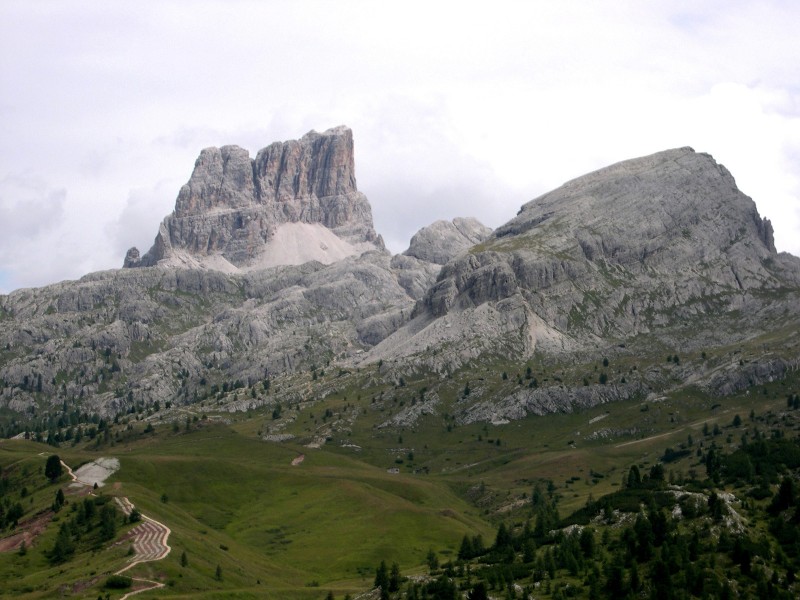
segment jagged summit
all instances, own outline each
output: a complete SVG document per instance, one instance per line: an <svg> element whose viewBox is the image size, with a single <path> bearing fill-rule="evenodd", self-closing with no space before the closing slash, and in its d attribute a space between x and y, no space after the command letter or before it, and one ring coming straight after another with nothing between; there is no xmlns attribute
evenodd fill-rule
<svg viewBox="0 0 800 600"><path fill-rule="evenodd" d="M180 189L173 213L162 222L152 248L143 257L135 247L129 250L123 265L128 268L153 265L207 268L228 272L280 265L300 264L313 260L326 264L370 250L385 248L374 229L369 201L356 187L352 130L341 125L321 133L311 131L299 140L274 143L258 152L253 160L247 151L235 145L207 148L200 153L189 181Z"/></svg>

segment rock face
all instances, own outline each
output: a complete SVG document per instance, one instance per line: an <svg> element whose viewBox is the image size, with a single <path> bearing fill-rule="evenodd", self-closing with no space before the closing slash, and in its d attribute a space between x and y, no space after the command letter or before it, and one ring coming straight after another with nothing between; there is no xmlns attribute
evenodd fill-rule
<svg viewBox="0 0 800 600"><path fill-rule="evenodd" d="M800 258L775 252L770 222L760 217L752 200L738 190L732 176L709 156L682 148L620 163L576 179L522 207L517 216L493 232L471 218L437 222L416 233L405 253L391 258L373 229L369 203L355 188L351 131L340 127L296 141L272 144L253 159L236 146L204 150L149 253L128 250L124 269L90 274L80 280L0 296L0 408L29 416L59 413L67 405L112 416L136 406L177 405L228 398L230 410L247 410L254 401L295 405L337 389L373 389L388 382L393 391L368 406L386 411L381 427L404 426L430 415L447 412L460 423L515 420L527 414L574 410L620 399L637 398L689 383L720 395L784 377L800 367ZM587 372L600 355L633 363L647 359L640 369L610 373L606 382ZM399 382L414 375L431 388L402 409L410 391ZM663 364L663 357L674 352L699 354L709 349L709 360ZM472 379L462 396L454 401L451 376ZM284 374L291 383L276 385L268 399L263 380ZM487 371L498 364L521 373L503 378ZM316 367L328 371L327 388L316 388ZM521 374L529 364L546 373L540 381Z"/></svg>
<svg viewBox="0 0 800 600"><path fill-rule="evenodd" d="M423 228L412 237L409 248L402 255L416 258L420 260L436 264L443 265L453 258L486 239L492 232L491 228L486 227L474 218L457 218L452 221L437 221L429 226Z"/></svg>
<svg viewBox="0 0 800 600"><path fill-rule="evenodd" d="M123 264L126 268L158 265L169 266L203 267L229 272L316 260L326 264L370 250L383 249L383 241L374 230L369 202L356 188L352 131L345 127L337 127L320 134L312 131L297 141L277 142L259 151L255 159L251 159L247 151L236 146L206 149L201 152L189 181L180 191L173 214L163 220L152 248L140 258L137 248L130 249Z"/></svg>
<svg viewBox="0 0 800 600"><path fill-rule="evenodd" d="M473 218L457 218L452 221L441 220L421 229L412 237L409 248L400 255L393 257L391 264L397 275L398 281L413 299L421 299L429 287L434 283L442 265L488 237L493 231Z"/></svg>
<svg viewBox="0 0 800 600"><path fill-rule="evenodd" d="M800 283L800 259L775 252L770 222L760 217L752 200L739 191L731 174L709 156L682 147L617 164L576 179L524 205L518 215L468 252L444 265L435 284L428 289L415 319L380 345L373 353L374 357L395 358L446 342L461 349L452 356L472 356L475 347L507 355L531 356L536 350L551 353L575 352L654 335L679 337L690 347L730 343L763 331L765 313L800 314L800 300L792 292ZM474 323L495 319L495 336ZM715 319L716 325L709 329L707 319Z"/></svg>

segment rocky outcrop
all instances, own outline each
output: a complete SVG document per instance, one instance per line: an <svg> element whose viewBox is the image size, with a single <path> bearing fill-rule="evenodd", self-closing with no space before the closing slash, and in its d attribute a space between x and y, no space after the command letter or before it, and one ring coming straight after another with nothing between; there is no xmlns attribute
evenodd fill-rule
<svg viewBox="0 0 800 600"><path fill-rule="evenodd" d="M417 232L405 253L391 258L372 228L369 205L354 185L351 132L339 128L266 148L252 161L242 149L230 146L203 151L190 181L180 192L174 213L163 222L154 247L143 257L134 247L126 254L125 269L90 274L80 280L0 296L0 408L37 416L72 405L111 416L136 404L185 404L216 398L227 388L231 408L249 409L255 384L279 374L295 374L324 365L327 371L371 378L364 390L413 376L433 387L467 367L477 386L468 397L452 401L452 389L432 390L405 409L408 390L398 386L398 416L380 419L386 427L406 426L438 413L464 422L509 420L552 411L566 412L690 384L720 395L786 376L798 368L796 331L800 330L800 258L775 252L771 227L725 169L708 156L683 148L621 163L576 179L524 206L516 217L492 233L472 218L437 222ZM507 382L488 386L492 366L516 368L533 361L551 373L538 388ZM582 369L606 354L642 364L605 385L589 385ZM338 376L327 391L304 385L282 390L281 403L295 405L340 387ZM664 356L675 352L700 354L702 348L709 356L663 371ZM342 379L342 387L366 385ZM131 268L159 264L159 269Z"/></svg>
<svg viewBox="0 0 800 600"><path fill-rule="evenodd" d="M690 348L705 344L727 344L762 333L767 313L800 315L800 258L776 253L769 221L760 217L752 200L739 191L731 174L709 156L683 147L616 164L571 181L523 206L518 215L482 242L443 266L435 284L426 293L415 319L376 348L371 358L397 357L400 348L436 347L442 341L454 342L453 361L479 345L497 350L522 316L522 338L514 336L505 353L522 351L522 358L536 351L560 353L591 349L654 335L679 339ZM494 344L476 336L472 324L484 306L516 308L505 312L492 312L498 320ZM434 324L446 316L450 322L468 324L460 332L438 331ZM519 339L527 340L520 350Z"/></svg>
<svg viewBox="0 0 800 600"><path fill-rule="evenodd" d="M537 415L556 413L569 413L590 408L610 402L635 398L642 393L641 386L630 384L628 385L601 385L577 387L551 386L534 389L523 388L498 401L480 401L462 409L458 418L458 423L465 424L477 422L488 422L499 423L522 419L530 414Z"/></svg>
<svg viewBox="0 0 800 600"><path fill-rule="evenodd" d="M465 252L471 247L483 241L491 234L492 230L473 218L457 218L450 221L441 220L421 229L412 237L409 248L401 254L393 257L391 265L397 276L399 282L414 299L421 299L435 281L443 265L457 256Z"/></svg>
<svg viewBox="0 0 800 600"><path fill-rule="evenodd" d="M423 261L441 265L445 264L453 258L486 239L493 231L473 218L457 218L450 221L441 220L419 230L412 238L408 249L402 254Z"/></svg>
<svg viewBox="0 0 800 600"><path fill-rule="evenodd" d="M312 131L299 140L275 143L259 151L254 160L245 149L233 145L203 150L196 162L193 173L178 195L174 212L162 222L152 248L143 257L135 247L128 251L124 264L126 268L157 265L208 268L229 272L316 260L328 264L349 256L384 247L372 224L371 208L365 196L356 189L352 131L345 127L337 127L320 134Z"/></svg>
<svg viewBox="0 0 800 600"><path fill-rule="evenodd" d="M189 403L199 395L209 393L210 382L257 382L268 377L347 359L381 341L409 318L415 303L398 284L388 265L390 258L386 252L375 251L341 260L329 266L314 262L231 275L212 270L184 269L133 269L95 273L75 282L65 282L39 289L16 291L0 299L0 406L23 412L79 399L103 414L113 414L134 402Z"/></svg>
<svg viewBox="0 0 800 600"><path fill-rule="evenodd" d="M141 262L141 257L138 248L132 246L127 252L123 264L123 268L134 268L140 266Z"/></svg>

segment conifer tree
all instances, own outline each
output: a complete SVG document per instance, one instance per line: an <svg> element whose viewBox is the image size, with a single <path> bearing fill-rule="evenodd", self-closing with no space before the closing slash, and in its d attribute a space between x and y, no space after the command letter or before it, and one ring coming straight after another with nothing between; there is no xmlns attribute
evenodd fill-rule
<svg viewBox="0 0 800 600"><path fill-rule="evenodd" d="M381 592L381 599L383 600L389 597L389 573L385 561L381 561L380 565L376 570L376 575L373 587L380 588Z"/></svg>
<svg viewBox="0 0 800 600"><path fill-rule="evenodd" d="M45 467L45 476L52 481L54 481L60 477L63 472L63 468L60 459L58 455L52 455L48 457Z"/></svg>

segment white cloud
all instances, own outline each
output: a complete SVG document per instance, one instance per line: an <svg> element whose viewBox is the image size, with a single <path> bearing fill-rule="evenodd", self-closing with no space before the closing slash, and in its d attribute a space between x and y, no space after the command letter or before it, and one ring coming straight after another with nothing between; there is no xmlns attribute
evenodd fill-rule
<svg viewBox="0 0 800 600"><path fill-rule="evenodd" d="M0 182L0 235L5 240L17 242L21 239L37 238L55 226L63 215L66 192L62 189L58 190L49 189L44 181L39 179L8 176Z"/></svg>
<svg viewBox="0 0 800 600"><path fill-rule="evenodd" d="M58 277L58 261L51 255L57 251L58 243L51 236L57 232L64 213L66 193L63 189L51 190L44 181L35 178L15 177L8 176L0 182L0 265L0 284L6 289L47 283Z"/></svg>
<svg viewBox="0 0 800 600"><path fill-rule="evenodd" d="M165 208L169 206L169 199L176 195L170 182L163 181L152 188L139 188L131 191L124 207L116 220L109 222L106 229L114 253L119 259L120 266L127 250L133 246L137 247L143 255L152 245L157 232L160 221L153 222L160 216L166 216L167 212Z"/></svg>

